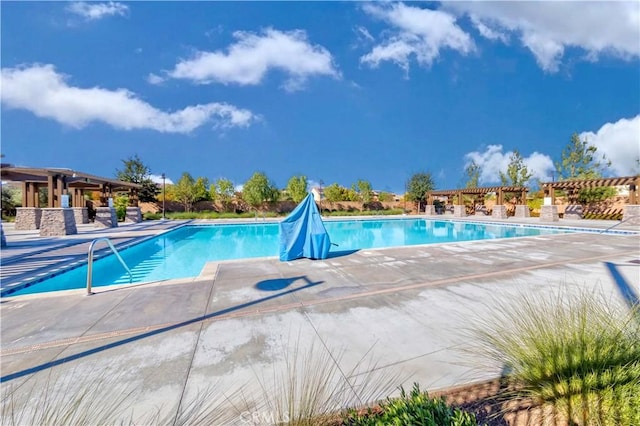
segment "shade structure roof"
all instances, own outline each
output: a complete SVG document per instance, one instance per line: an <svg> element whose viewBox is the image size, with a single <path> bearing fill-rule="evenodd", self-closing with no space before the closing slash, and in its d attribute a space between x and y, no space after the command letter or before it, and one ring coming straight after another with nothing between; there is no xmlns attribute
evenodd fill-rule
<svg viewBox="0 0 640 426"><path fill-rule="evenodd" d="M47 183L50 176L64 177L66 182L69 187L83 189L94 189L104 185L109 185L113 191L123 190L140 189L142 186L138 184L98 176L66 168L37 168L6 166L3 165L0 169L1 180L22 182Z"/></svg>
<svg viewBox="0 0 640 426"><path fill-rule="evenodd" d="M484 194L501 192L506 193L513 192L518 193L523 192L529 190L525 187L513 186L496 186L494 187L487 187L465 188L457 189L437 190L429 191L429 195L436 196L445 196L461 194Z"/></svg>
<svg viewBox="0 0 640 426"><path fill-rule="evenodd" d="M624 177L601 178L593 179L571 180L541 183L543 188L550 188L563 190L572 189L584 189L600 187L621 186L637 184L640 179L640 176L628 176Z"/></svg>

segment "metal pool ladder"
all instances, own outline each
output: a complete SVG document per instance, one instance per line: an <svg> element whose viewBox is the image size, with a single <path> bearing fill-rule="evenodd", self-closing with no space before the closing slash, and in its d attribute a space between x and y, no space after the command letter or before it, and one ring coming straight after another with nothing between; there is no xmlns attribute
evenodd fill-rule
<svg viewBox="0 0 640 426"><path fill-rule="evenodd" d="M130 269L126 264L122 258L118 251L109 239L104 237L93 240L91 243L88 252L87 277L87 295L93 294L91 290L92 280L92 272L93 260L94 248L96 244L101 241L105 241L113 253L120 262L129 275L129 282L132 283L132 273Z"/></svg>

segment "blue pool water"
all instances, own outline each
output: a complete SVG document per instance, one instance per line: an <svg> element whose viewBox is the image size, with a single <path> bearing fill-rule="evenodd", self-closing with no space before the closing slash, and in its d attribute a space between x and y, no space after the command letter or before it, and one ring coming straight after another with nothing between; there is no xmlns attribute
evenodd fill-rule
<svg viewBox="0 0 640 426"><path fill-rule="evenodd" d="M279 251L279 228L277 223L262 224L210 225L185 226L121 251L122 257L133 273L133 283L198 276L207 261L277 256ZM325 225L333 243L338 245L331 248L331 252L425 244L528 236L564 232L556 229L468 223L419 219L386 219L388 220L326 221ZM87 269L85 265L37 283L10 294L15 295L81 288L86 287ZM93 287L129 283L129 277L115 257L111 255L95 261L93 268Z"/></svg>

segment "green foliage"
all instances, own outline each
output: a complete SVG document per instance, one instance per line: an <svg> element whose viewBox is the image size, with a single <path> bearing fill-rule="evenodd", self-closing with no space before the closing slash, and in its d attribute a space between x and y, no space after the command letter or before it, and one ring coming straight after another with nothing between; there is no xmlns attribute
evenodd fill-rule
<svg viewBox="0 0 640 426"><path fill-rule="evenodd" d="M614 187L595 187L597 188L584 189L578 192L578 201L583 204L595 203L606 200L612 197L616 196L617 192Z"/></svg>
<svg viewBox="0 0 640 426"><path fill-rule="evenodd" d="M376 210L354 211L336 211L330 212L325 210L323 213L324 216L365 216L396 215L404 214L404 210L400 209L390 209L386 210Z"/></svg>
<svg viewBox="0 0 640 426"><path fill-rule="evenodd" d="M584 179L589 179L601 177L603 171L611 165L610 161L608 161L604 155L600 156L597 152L597 147L588 143L587 140L580 140L578 134L574 133L571 137L569 144L563 149L560 162L556 163L556 170L561 180Z"/></svg>
<svg viewBox="0 0 640 426"><path fill-rule="evenodd" d="M368 203L372 200L373 196L372 186L369 181L363 180L358 180L354 186L354 190L358 193L359 198L364 204Z"/></svg>
<svg viewBox="0 0 640 426"><path fill-rule="evenodd" d="M208 178L204 177L198 177L195 182L193 187L194 197L195 202L202 201L207 201L211 200L209 189L209 183Z"/></svg>
<svg viewBox="0 0 640 426"><path fill-rule="evenodd" d="M440 426L476 426L477 422L474 415L452 407L448 406L442 398L430 398L427 392L421 392L417 383L416 383L408 396L402 387L400 398L390 399L380 404L380 410L370 409L363 413L352 410L344 421L342 425L362 426L411 425Z"/></svg>
<svg viewBox="0 0 640 426"><path fill-rule="evenodd" d="M390 202L394 200L394 198L392 194L387 192L381 191L378 195L378 200L381 202Z"/></svg>
<svg viewBox="0 0 640 426"><path fill-rule="evenodd" d="M466 166L465 171L465 175L466 179L465 188L477 188L479 185L479 179L481 171L481 167L472 159L471 163Z"/></svg>
<svg viewBox="0 0 640 426"><path fill-rule="evenodd" d="M21 205L21 191L12 188L8 188L3 186L1 192L1 203L2 213L3 217L8 215L13 216L15 215L15 209Z"/></svg>
<svg viewBox="0 0 640 426"><path fill-rule="evenodd" d="M225 210L229 210L230 207L235 195L235 188L233 183L231 180L224 178L219 178L216 182L211 184L210 190L210 194L211 200L220 202Z"/></svg>
<svg viewBox="0 0 640 426"><path fill-rule="evenodd" d="M173 195L175 200L183 204L186 212L190 212L196 199L195 186L195 180L188 172L184 172L181 177L179 181L174 185L172 189Z"/></svg>
<svg viewBox="0 0 640 426"><path fill-rule="evenodd" d="M500 172L501 185L505 186L525 186L531 178L532 174L524 163L524 160L518 150L514 150L510 157L510 161L507 167L506 173Z"/></svg>
<svg viewBox="0 0 640 426"><path fill-rule="evenodd" d="M266 202L270 202L277 201L280 195L279 191L271 181L267 177L263 172L256 172L243 186L242 196L245 201L254 208L258 209Z"/></svg>
<svg viewBox="0 0 640 426"><path fill-rule="evenodd" d="M287 185L286 190L293 201L297 203L301 202L308 194L308 184L306 176L294 176L289 179Z"/></svg>
<svg viewBox="0 0 640 426"><path fill-rule="evenodd" d="M420 209L422 203L426 202L427 198L427 193L435 188L431 173L416 173L411 177L407 183L407 188L406 199L418 203L418 208Z"/></svg>
<svg viewBox="0 0 640 426"><path fill-rule="evenodd" d="M117 195L114 200L114 206L115 208L118 221L122 221L125 219L126 213L126 207L127 209L129 199L127 195Z"/></svg>
<svg viewBox="0 0 640 426"><path fill-rule="evenodd" d="M516 390L510 397L530 399L546 409L550 408L570 424L589 425L623 425L640 424L640 304L628 308L594 292L585 291L577 295L553 294L541 297L541 293L526 294L516 301L506 301L493 308L495 319L477 323L479 335L489 356L510 369L509 379Z"/></svg>
<svg viewBox="0 0 640 426"><path fill-rule="evenodd" d="M334 183L324 188L324 195L327 200L331 203L343 201L346 201L346 198L344 196L344 190L341 186L336 183Z"/></svg>
<svg viewBox="0 0 640 426"><path fill-rule="evenodd" d="M123 166L123 170L116 170L116 176L118 180L134 183L142 185L142 187L139 191L138 196L140 201L145 202L154 202L160 191L158 187L149 177L150 171L149 167L144 164L137 154L124 160L122 160Z"/></svg>
<svg viewBox="0 0 640 426"><path fill-rule="evenodd" d="M531 209L539 209L542 207L544 200L543 198L533 198L535 199L528 200L527 203L528 207Z"/></svg>

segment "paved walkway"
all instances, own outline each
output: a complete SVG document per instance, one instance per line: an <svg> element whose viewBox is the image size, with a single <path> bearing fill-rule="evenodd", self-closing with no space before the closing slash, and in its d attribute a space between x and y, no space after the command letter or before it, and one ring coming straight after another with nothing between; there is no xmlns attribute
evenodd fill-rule
<svg viewBox="0 0 640 426"><path fill-rule="evenodd" d="M321 261L300 260L289 262L267 259L209 263L198 278L101 290L95 295L85 297L82 290L1 299L1 389L4 406L11 401L19 412L28 400L45 400L41 393L46 388L48 401L64 407L64 400L85 394L85 400L124 401L122 413L107 404L109 417L154 424L189 418L188 406L198 400L221 416L207 419L215 424L245 424L274 415L273 407L260 404L283 391L276 381L297 365L297 376L313 379L313 371L348 386L342 403L356 404L375 396L387 396L399 385L419 382L424 389L435 390L498 376L502 367L479 357L471 328L494 317L497 303L518 303L519 294L541 295L554 292L602 291L624 305L625 299L636 297L640 291L640 241L638 235L604 235L591 232L521 238L359 251ZM366 395L373 385L364 386L364 381L393 383L384 395ZM9 245L14 237L8 232Z"/></svg>

